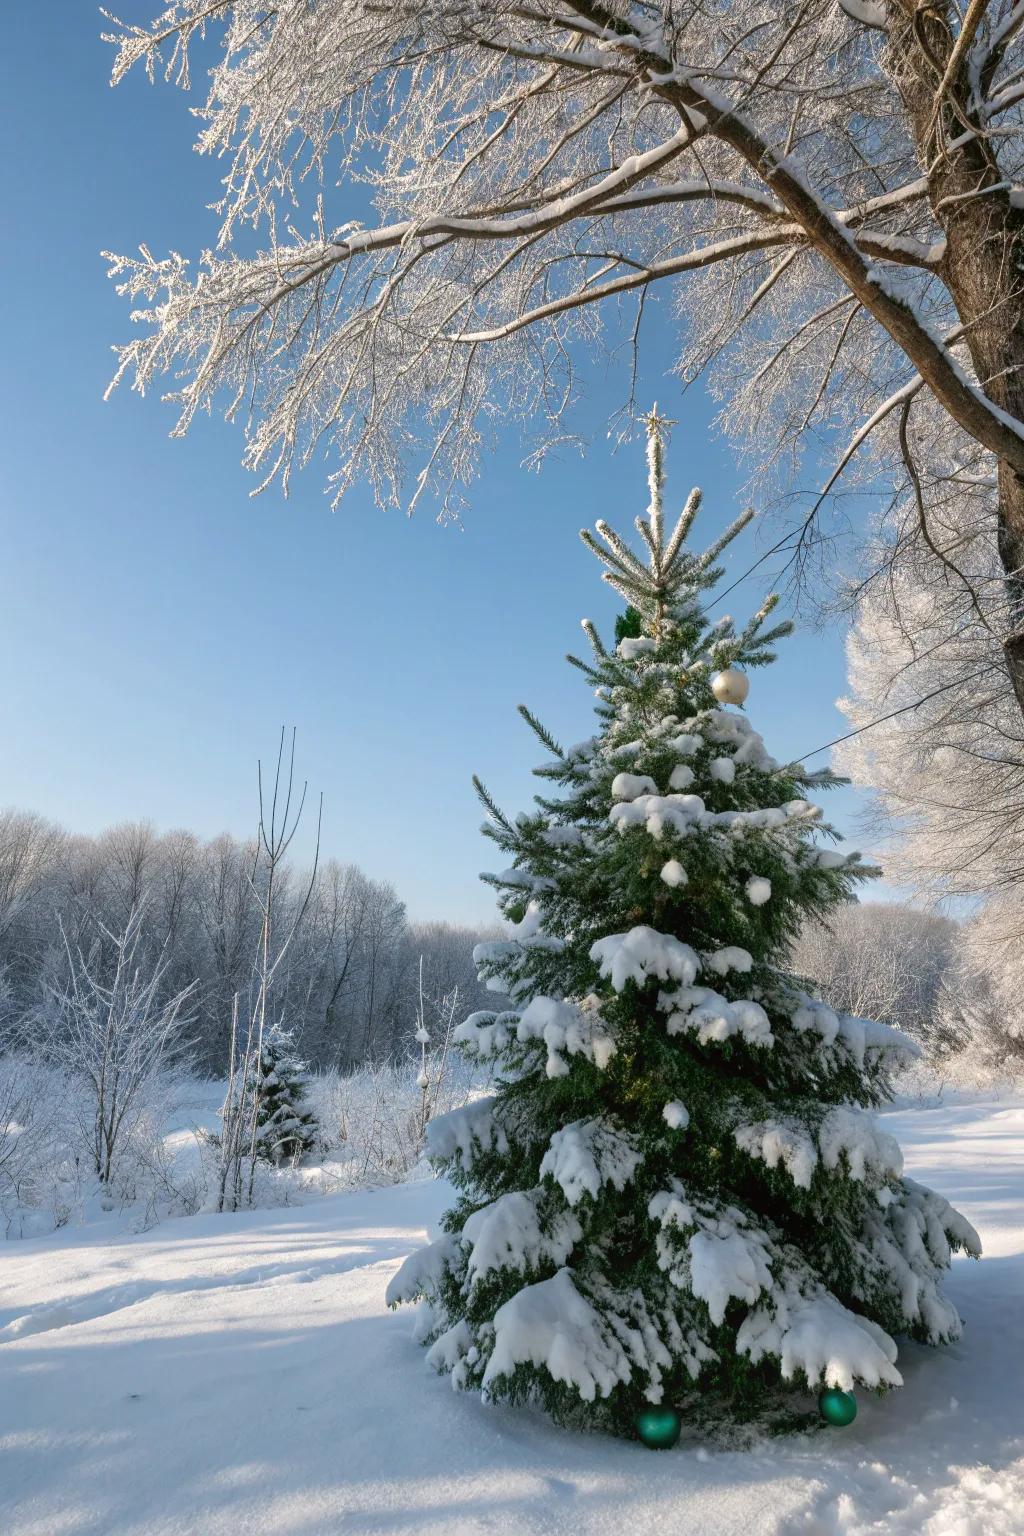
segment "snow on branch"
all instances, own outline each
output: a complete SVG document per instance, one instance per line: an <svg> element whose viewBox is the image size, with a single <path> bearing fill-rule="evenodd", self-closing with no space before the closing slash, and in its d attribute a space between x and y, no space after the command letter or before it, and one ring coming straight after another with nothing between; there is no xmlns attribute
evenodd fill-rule
<svg viewBox="0 0 1024 1536"><path fill-rule="evenodd" d="M878 0L786 0L739 33L697 3L607 6L598 0L532 0L483 8L447 0L416 8L402 0L260 7L255 0L172 0L148 27L110 20L117 80L137 63L187 85L189 47L211 27L220 37L198 144L225 167L218 239L194 268L184 254L110 258L141 334L119 349L118 374L141 392L172 375L180 435L199 410L216 408L246 427L245 462L265 486L330 448L333 497L366 478L382 503L413 504L430 495L443 513L457 511L497 422L512 416L536 439L537 458L564 437L581 355L642 345L644 297L659 283L679 296L681 371L689 374L773 335L774 351L815 313L851 294L857 307L821 324L770 380L748 430L764 435L763 462L777 463L786 427L770 427L770 401L804 391L806 409L776 413L775 422L825 417L856 396L867 417L908 364L957 429L1024 474L1024 432L1003 384L1016 360L983 356L988 331L968 331L962 358L940 339L971 306L961 288L971 267L959 180L973 189L995 238L987 287L997 304L1015 261L995 250L1013 222L1013 166L1019 163L1020 6L1006 4L982 26L976 2L930 63ZM923 81L921 113L900 95L870 33L884 26L904 79ZM959 132L934 149L935 84L955 106ZM745 370L726 368L731 392ZM241 225L263 236L237 243Z"/></svg>
<svg viewBox="0 0 1024 1536"><path fill-rule="evenodd" d="M886 7L882 0L838 0L839 5L846 15L861 25L871 29L885 31L887 23Z"/></svg>

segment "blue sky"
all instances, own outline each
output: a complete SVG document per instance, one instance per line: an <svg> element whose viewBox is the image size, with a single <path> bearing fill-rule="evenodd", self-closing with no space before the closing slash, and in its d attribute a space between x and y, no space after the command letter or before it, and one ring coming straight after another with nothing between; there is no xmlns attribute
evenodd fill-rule
<svg viewBox="0 0 1024 1536"><path fill-rule="evenodd" d="M216 166L192 153L194 125L180 92L133 78L112 92L99 15L86 3L13 8L0 73L5 111L3 164L5 344L0 370L2 401L0 635L5 665L0 710L4 747L0 802L29 807L84 833L134 817L201 833L253 831L256 757L272 752L280 725L298 726L300 766L325 799L324 851L393 881L414 915L490 920L490 894L475 878L492 860L469 779L477 771L510 811L527 804L539 747L514 710L524 700L566 742L589 734L592 699L562 655L585 644L578 621L586 613L608 630L616 607L576 531L601 515L627 530L646 500L641 444L614 453L598 429L589 455L552 464L539 476L523 472L513 438L484 465L463 530L377 511L361 491L332 514L316 467L296 479L288 502L275 492L251 500L239 430L203 419L184 442L170 442L171 407L121 391L104 405L113 342L129 334L127 308L106 280L100 249L196 252L213 237ZM785 644L778 666L755 677L748 709L778 757L809 750L845 729L832 701L843 689L842 637L806 631ZM711 435L709 402L666 381L656 342L642 392L678 420L669 461L671 507L697 482L706 492L700 531L706 541L738 510L738 475L728 445ZM738 575L778 533L771 527L734 544L728 563ZM761 574L728 599L728 610L743 616L764 592ZM599 430L614 397L599 378L586 407ZM832 819L848 827L858 798L849 790L829 797ZM151 7L135 2L127 15L142 18Z"/></svg>

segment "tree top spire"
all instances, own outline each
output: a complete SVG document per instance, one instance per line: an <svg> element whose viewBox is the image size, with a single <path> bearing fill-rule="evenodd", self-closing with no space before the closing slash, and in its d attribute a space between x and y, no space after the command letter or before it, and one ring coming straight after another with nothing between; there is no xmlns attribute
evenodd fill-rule
<svg viewBox="0 0 1024 1536"><path fill-rule="evenodd" d="M664 445L674 420L660 414L656 402L650 412L640 418L645 425L650 501L646 515L635 518L635 526L646 548L640 556L603 520L596 523L600 544L588 528L580 531L582 540L604 565L603 578L640 614L646 631L657 638L672 609L679 607L717 579L714 563L720 553L755 516L752 507L745 510L701 555L694 555L683 547L702 500L700 488L692 488L669 537L665 539L663 518L664 468Z"/></svg>
<svg viewBox="0 0 1024 1536"><path fill-rule="evenodd" d="M657 402L654 402L651 411L640 416L639 420L644 424L649 439L655 434L663 443L668 440L669 430L678 423L677 419L669 418L660 414Z"/></svg>

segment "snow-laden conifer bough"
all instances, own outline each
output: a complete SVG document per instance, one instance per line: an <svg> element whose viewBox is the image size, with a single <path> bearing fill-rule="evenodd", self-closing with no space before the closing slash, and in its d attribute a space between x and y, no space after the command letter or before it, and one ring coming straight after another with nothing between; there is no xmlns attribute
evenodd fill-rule
<svg viewBox="0 0 1024 1536"><path fill-rule="evenodd" d="M700 595L717 580L716 557L749 519L744 514L702 555L683 547L701 498L695 490L667 539L662 520L664 424L655 414L648 424L651 507L637 522L644 560L604 523L582 536L630 607L633 633L610 652L587 620L594 661L574 661L595 689L599 727L593 738L566 750L523 708L550 756L535 772L556 791L510 822L477 784L490 816L484 830L511 858L511 868L488 877L513 934L477 948L481 974L513 1007L470 1015L454 1036L465 1053L497 1068L497 1092L429 1124L428 1150L461 1192L442 1237L409 1257L387 1289L388 1303L420 1302L417 1329L431 1365L485 1398L538 1401L557 1418L630 1432L640 1411L663 1404L699 1425L738 1415L783 1423L810 1405L810 1390L899 1387L896 1335L939 1344L958 1337L962 1323L938 1284L954 1249L979 1254L977 1233L941 1196L902 1176L900 1147L866 1112L886 1098L891 1070L918 1049L893 1027L836 1013L786 972L788 947L807 915L828 915L871 870L817 842L833 835L806 794L835 782L831 774L776 763L745 715L718 706L711 681L722 669L764 666L788 623L766 628L774 597L743 627L704 620ZM688 769L684 789L672 788L680 764Z"/></svg>

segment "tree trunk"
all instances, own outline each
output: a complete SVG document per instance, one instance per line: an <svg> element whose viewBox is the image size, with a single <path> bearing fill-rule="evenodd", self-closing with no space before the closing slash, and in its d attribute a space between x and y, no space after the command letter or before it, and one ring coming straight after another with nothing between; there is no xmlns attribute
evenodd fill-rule
<svg viewBox="0 0 1024 1536"><path fill-rule="evenodd" d="M943 98L946 103L936 114L936 94L953 48L953 34L942 9L919 9L912 17L893 4L890 8L889 68L907 109L922 167L927 173L929 198L934 216L947 237L942 273L964 328L964 337L977 377L989 398L1012 417L1024 421L1024 209L1014 205L992 141L981 132L952 151L948 144L962 135L970 121L971 86L964 62L955 73ZM1006 459L997 459L997 549L1005 576L1011 632L1004 642L1007 671L1024 714L1024 479Z"/></svg>
<svg viewBox="0 0 1024 1536"><path fill-rule="evenodd" d="M1024 481L1004 463L999 464L999 512L998 543L1000 559L1007 574L1007 588L1013 630L1003 643L1009 675L1024 714Z"/></svg>

